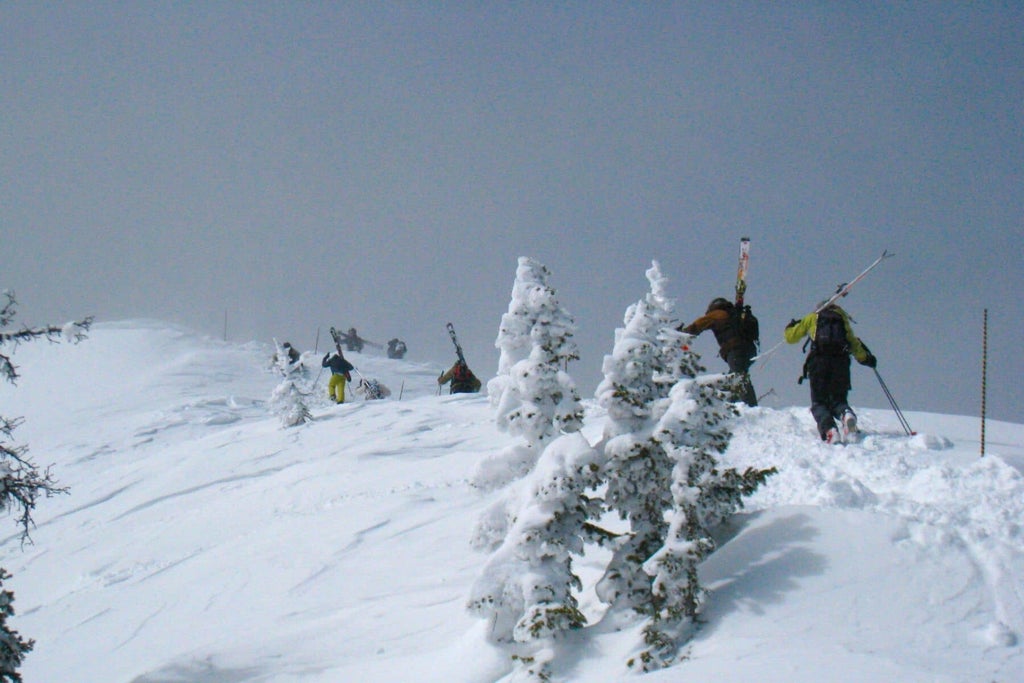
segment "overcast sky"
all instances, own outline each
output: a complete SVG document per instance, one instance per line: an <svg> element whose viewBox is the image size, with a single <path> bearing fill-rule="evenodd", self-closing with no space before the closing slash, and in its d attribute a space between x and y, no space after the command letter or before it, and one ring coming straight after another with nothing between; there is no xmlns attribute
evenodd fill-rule
<svg viewBox="0 0 1024 683"><path fill-rule="evenodd" d="M99 321L156 316L219 337L237 341L285 339L306 350L331 326L356 327L370 340L406 339L412 360L448 362L455 357L443 324L453 321L471 364L485 378L497 370L496 332L509 300L518 255L532 256L548 266L561 302L577 319L582 357L570 370L585 396L592 393L626 307L647 292L645 270L655 258L672 282L682 319L696 318L713 296L732 296L739 237L753 239L748 299L761 319L763 345L775 346L784 327L887 249L895 253L844 301L902 409L975 415L981 407L982 309L989 308L988 417L1024 422L1021 240L1024 217L1024 3L999 3L621 3L305 3L7 2L0 4L0 246L0 286L17 292L23 324L42 324L94 313ZM784 346L752 375L766 406L807 404L808 386L795 384L804 358L798 347ZM852 404L886 407L873 373L856 368ZM724 370L709 333L697 344L710 370Z"/></svg>

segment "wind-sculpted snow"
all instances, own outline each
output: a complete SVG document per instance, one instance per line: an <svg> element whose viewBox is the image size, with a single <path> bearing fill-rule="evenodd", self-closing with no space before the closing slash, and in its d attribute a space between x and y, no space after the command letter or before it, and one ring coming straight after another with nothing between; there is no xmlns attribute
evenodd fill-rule
<svg viewBox="0 0 1024 683"><path fill-rule="evenodd" d="M486 395L438 395L435 377L452 359L423 363L389 360L376 353L346 354L361 373L391 387L390 399L330 405L314 355L302 380L314 421L285 429L267 404L280 378L269 370L271 343L229 344L157 322L98 323L85 343L18 347L19 385L0 387L0 414L26 418L13 436L71 492L39 503L32 543L21 548L12 519L0 546L0 564L15 576L4 584L15 591L13 627L37 642L22 670L26 681L92 683L336 683L340 681L470 683L508 682L509 662L486 642L488 625L466 611L467 598L487 556L469 546L480 517L500 501L501 488L479 485L516 476L500 470L513 437L498 431ZM678 666L642 677L651 683L697 680L804 683L880 681L1009 683L1024 680L1021 636L1024 632L1024 425L988 424L989 454L980 458L977 418L907 413L918 435L904 436L892 413L857 406L865 433L857 443L835 447L819 442L807 408L742 409L723 466L779 468L719 535L719 548L701 567L702 583L711 589L700 627ZM559 642L553 681L621 682L639 680L624 665L639 645L639 623L620 615L608 618L593 589L600 561L585 557L578 562L585 585L579 603L590 624ZM593 445L603 432L605 412L589 400L582 434Z"/></svg>
<svg viewBox="0 0 1024 683"><path fill-rule="evenodd" d="M1014 644L1024 631L1024 604L1019 583L1006 577L1017 577L1024 564L1024 475L997 454L967 456L947 437L924 433L906 437L893 423L873 414L861 421L863 432L855 442L841 447L806 442L813 423L803 410L795 408L783 411L748 410L734 439L732 451L743 463L777 466L780 473L748 501L748 510L770 509L789 504L877 512L900 522L893 539L935 554L965 552L982 574L994 604L997 620L988 633L995 644ZM1019 443L1012 448L1014 456L1023 452Z"/></svg>

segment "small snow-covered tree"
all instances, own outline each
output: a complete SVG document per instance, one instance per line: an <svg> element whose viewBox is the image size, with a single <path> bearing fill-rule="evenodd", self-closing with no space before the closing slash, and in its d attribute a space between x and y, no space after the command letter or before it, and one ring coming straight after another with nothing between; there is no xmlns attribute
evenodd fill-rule
<svg viewBox="0 0 1024 683"><path fill-rule="evenodd" d="M33 524L32 515L39 497L65 493L68 489L58 487L49 470L40 471L36 465L27 455L27 446L10 443L14 430L23 420L0 416L0 508L18 513L16 520L20 526L22 541L29 540L29 530ZM93 321L91 317L59 327L23 328L15 332L3 332L14 320L17 304L13 293L6 290L2 293L4 300L0 308L0 348L45 338L52 342L63 341L78 342L84 338ZM33 649L33 641L24 639L7 625L7 617L13 616L13 593L2 588L2 582L11 576L0 567L0 681L19 683L23 680L17 672L26 654ZM7 353L0 352L0 377L14 385L18 377L17 369Z"/></svg>
<svg viewBox="0 0 1024 683"><path fill-rule="evenodd" d="M312 420L312 414L307 406L303 395L297 386L295 380L286 377L275 388L270 398L271 411L280 418L283 427L292 427L301 425Z"/></svg>
<svg viewBox="0 0 1024 683"><path fill-rule="evenodd" d="M574 592L583 587L573 568L572 556L583 552L588 522L600 516L600 503L585 493L597 484L601 456L579 432L558 437L546 447L533 470L514 485L522 488L521 505L503 542L490 558L471 591L469 610L491 622L490 638L496 642L509 644L522 673L528 677L543 679L547 675L545 654L551 651L546 645L564 632L582 627L585 621Z"/></svg>
<svg viewBox="0 0 1024 683"><path fill-rule="evenodd" d="M651 616L643 631L645 646L629 665L648 671L672 664L679 646L689 635L703 603L705 591L698 581L698 565L717 547L710 531L743 507L743 497L751 495L776 469L749 469L741 473L734 469L721 469L716 456L725 451L731 438L731 423L738 412L728 400L732 386L724 376L682 380L671 389L669 407L661 417L653 435L672 461L672 513L664 543L644 564L644 571L653 577L651 600L646 610Z"/></svg>

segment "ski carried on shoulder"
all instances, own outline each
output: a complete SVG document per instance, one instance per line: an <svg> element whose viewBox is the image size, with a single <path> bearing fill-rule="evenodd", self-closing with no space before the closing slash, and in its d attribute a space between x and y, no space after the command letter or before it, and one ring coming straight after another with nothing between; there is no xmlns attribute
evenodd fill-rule
<svg viewBox="0 0 1024 683"><path fill-rule="evenodd" d="M828 299L814 309L813 313L819 313L826 308L834 303L839 299L847 296L853 287L884 260L892 257L895 255L883 249L882 254L863 270L854 278L848 282L838 285L834 294ZM780 341L766 352L761 353L754 357L753 362L766 362L785 341ZM743 288L745 292L745 270L743 271L744 279ZM741 264L743 257L741 250Z"/></svg>
<svg viewBox="0 0 1024 683"><path fill-rule="evenodd" d="M744 236L740 241L740 245L739 258L735 291L735 305L738 310L744 306L744 299L747 286L746 280L749 267L749 261L750 239Z"/></svg>
<svg viewBox="0 0 1024 683"><path fill-rule="evenodd" d="M452 323L448 321L446 328L455 347L456 353L459 361L466 364L462 349L459 343Z"/></svg>
<svg viewBox="0 0 1024 683"><path fill-rule="evenodd" d="M835 293L827 300L812 312L818 313L834 303L839 299L848 295L853 286L861 280L872 270L884 260L895 255L884 250L882 254L873 262L853 279L849 282L838 285Z"/></svg>

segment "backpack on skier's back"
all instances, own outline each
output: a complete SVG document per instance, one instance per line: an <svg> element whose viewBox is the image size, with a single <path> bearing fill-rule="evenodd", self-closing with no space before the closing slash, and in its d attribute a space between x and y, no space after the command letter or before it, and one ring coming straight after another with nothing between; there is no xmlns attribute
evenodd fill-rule
<svg viewBox="0 0 1024 683"><path fill-rule="evenodd" d="M833 307L829 307L817 313L816 329L812 347L812 351L819 354L837 356L849 353L849 343L847 337L846 323L843 315Z"/></svg>
<svg viewBox="0 0 1024 683"><path fill-rule="evenodd" d="M757 318L753 314L749 305L737 306L733 305L729 310L730 316L736 333L743 341L753 343L755 347L759 345L759 323Z"/></svg>

